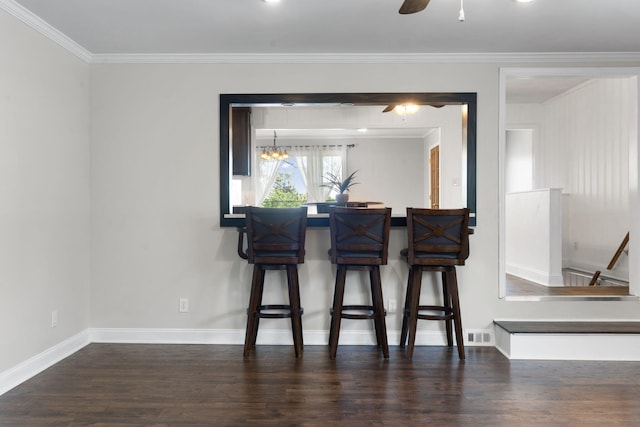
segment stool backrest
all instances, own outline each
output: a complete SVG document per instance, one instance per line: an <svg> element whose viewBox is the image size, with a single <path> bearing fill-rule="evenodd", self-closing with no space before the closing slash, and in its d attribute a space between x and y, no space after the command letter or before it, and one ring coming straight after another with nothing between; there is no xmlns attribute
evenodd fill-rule
<svg viewBox="0 0 640 427"><path fill-rule="evenodd" d="M246 211L246 229L248 244L248 262L254 264L298 264L304 262L306 229L307 221L307 208L270 208L248 207Z"/></svg>
<svg viewBox="0 0 640 427"><path fill-rule="evenodd" d="M469 255L469 231L468 227L469 219L469 209L465 208L459 209L423 209L407 208L408 255L407 262L413 265L464 265L465 261Z"/></svg>
<svg viewBox="0 0 640 427"><path fill-rule="evenodd" d="M361 208L333 207L329 209L330 221L331 248L330 253L331 262L335 264L366 265L387 265L389 236L390 230L391 208Z"/></svg>

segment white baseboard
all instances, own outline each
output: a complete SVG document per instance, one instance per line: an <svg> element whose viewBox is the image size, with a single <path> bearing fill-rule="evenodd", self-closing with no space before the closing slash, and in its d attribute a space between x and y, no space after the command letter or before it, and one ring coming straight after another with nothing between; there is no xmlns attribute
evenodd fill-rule
<svg viewBox="0 0 640 427"><path fill-rule="evenodd" d="M244 330L206 329L171 329L149 328L94 328L90 330L91 338L91 342L96 343L128 343L151 344L244 344Z"/></svg>
<svg viewBox="0 0 640 427"><path fill-rule="evenodd" d="M90 343L90 337L89 330L85 330L54 346L8 370L0 373L0 395L3 394L62 360L81 349Z"/></svg>
<svg viewBox="0 0 640 427"><path fill-rule="evenodd" d="M505 267L506 273L546 286L564 286L564 280L561 272L554 273L547 271L543 271L513 264L507 264Z"/></svg>
<svg viewBox="0 0 640 427"><path fill-rule="evenodd" d="M93 328L91 332L91 341L99 343L140 343L163 344L208 344L231 345L244 345L245 329L169 329L101 328ZM257 345L292 345L293 341L291 331L286 329L269 329L261 328L258 334ZM370 345L375 344L375 335L373 331L359 330L352 331L342 330L340 334L340 343L346 345ZM328 345L328 331L322 330L314 330L304 329L304 345ZM394 333L388 333L389 340L391 343ZM399 331L394 338L399 339Z"/></svg>
<svg viewBox="0 0 640 427"><path fill-rule="evenodd" d="M168 344L208 344L231 345L244 345L245 329L182 329L130 328L93 328L91 332L91 341L97 343L125 343ZM259 329L257 344L284 345L292 345L293 341L290 330L279 330ZM322 331L304 330L304 336L305 344L314 345L326 344L328 339L328 332Z"/></svg>
<svg viewBox="0 0 640 427"><path fill-rule="evenodd" d="M122 328L93 328L91 332L91 342L102 343L190 344L244 345L245 329L186 329ZM293 341L290 329L260 329L257 338L257 345L292 345ZM375 334L372 330L354 330L342 329L340 332L339 345L376 345ZM443 332L431 331L418 331L416 338L416 345L426 345L439 346L446 345L446 337ZM329 332L325 330L314 330L304 329L304 345L327 345ZM390 345L398 345L401 331L387 331L387 337ZM474 346L493 346L493 340L486 342L468 342L465 335L465 345ZM493 334L491 330L481 331Z"/></svg>

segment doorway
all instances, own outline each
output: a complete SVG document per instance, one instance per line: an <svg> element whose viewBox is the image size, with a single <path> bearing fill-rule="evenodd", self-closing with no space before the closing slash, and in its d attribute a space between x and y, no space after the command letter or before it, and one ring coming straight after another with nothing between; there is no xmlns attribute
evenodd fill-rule
<svg viewBox="0 0 640 427"><path fill-rule="evenodd" d="M440 188L439 177L440 172L439 167L440 162L439 149L439 145L438 145L430 149L429 164L430 162L430 204L431 209L439 209L440 204L439 201Z"/></svg>
<svg viewBox="0 0 640 427"><path fill-rule="evenodd" d="M500 161L501 186L500 297L508 297L506 282L506 257L508 233L506 213L508 195L513 193L548 191L551 199L556 198L561 211L561 222L549 228L560 229L562 236L560 255L552 256L565 272L568 266L590 279L601 270L604 287L614 282L626 285L630 295L638 294L640 274L631 259L637 256L631 244L613 270L607 272L607 266L625 234L630 231L631 243L639 233L638 226L632 219L638 215L638 160L637 156L638 134L638 69L502 69L501 74L501 128ZM546 295L561 295L555 291L549 292L550 287L567 288L567 280L558 284L546 284ZM539 234L530 238L539 243ZM553 92L546 90L552 87L558 88ZM577 285L585 289L589 286Z"/></svg>

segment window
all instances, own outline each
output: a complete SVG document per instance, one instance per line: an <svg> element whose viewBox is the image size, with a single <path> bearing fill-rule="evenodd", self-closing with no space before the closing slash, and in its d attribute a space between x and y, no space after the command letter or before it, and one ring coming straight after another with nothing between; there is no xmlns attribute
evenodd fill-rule
<svg viewBox="0 0 640 427"><path fill-rule="evenodd" d="M255 161L257 166L253 184L255 197L253 204L266 207L295 207L305 203L320 203L335 199L336 191L326 186L324 177L328 174L336 174L341 176L346 162L346 146L336 145L330 146L324 145L288 146L289 158L282 160L271 159L265 160L256 155Z"/></svg>

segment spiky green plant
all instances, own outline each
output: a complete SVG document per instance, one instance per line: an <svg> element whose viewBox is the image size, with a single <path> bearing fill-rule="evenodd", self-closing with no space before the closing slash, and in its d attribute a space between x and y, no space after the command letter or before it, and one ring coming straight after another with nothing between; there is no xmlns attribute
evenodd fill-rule
<svg viewBox="0 0 640 427"><path fill-rule="evenodd" d="M338 174L329 173L325 174L324 180L325 178L326 182L321 186L334 189L340 194L347 192L350 188L359 183L354 181L356 175L358 171L356 170L348 176L343 180L341 178Z"/></svg>

